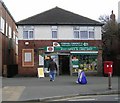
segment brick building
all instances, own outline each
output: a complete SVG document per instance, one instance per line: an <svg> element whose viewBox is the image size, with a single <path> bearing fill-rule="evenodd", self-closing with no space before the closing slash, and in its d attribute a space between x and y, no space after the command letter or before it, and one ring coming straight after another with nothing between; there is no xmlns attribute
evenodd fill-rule
<svg viewBox="0 0 120 103"><path fill-rule="evenodd" d="M47 73L48 65L50 57L51 58L55 59L53 60L57 63L59 70L58 68L57 74L60 75L69 74L67 75L72 75L77 72L77 70L81 68L87 72L93 73L97 73L102 74L102 51L101 47L102 43L101 34L101 28L102 24L99 22L82 16L60 8L56 7L44 12L28 18L20 21L17 23L18 27L18 35L19 33L18 45L19 49L18 50L18 59L19 57L18 66L18 71L20 75L28 75L33 76L37 75L37 69L38 67L42 67L44 68L44 72Z"/></svg>
<svg viewBox="0 0 120 103"><path fill-rule="evenodd" d="M0 0L0 75L6 75L7 71L6 69L11 65L16 65L18 62L18 34L15 21L9 11L6 6L2 0Z"/></svg>

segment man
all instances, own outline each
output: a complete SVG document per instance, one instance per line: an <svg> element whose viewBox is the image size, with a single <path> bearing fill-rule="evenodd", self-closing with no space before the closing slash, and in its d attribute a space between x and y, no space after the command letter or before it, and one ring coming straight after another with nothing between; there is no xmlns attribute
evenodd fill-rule
<svg viewBox="0 0 120 103"><path fill-rule="evenodd" d="M54 81L55 79L57 69L57 65L53 60L52 58L49 64L48 69L50 72L49 73L50 81Z"/></svg>

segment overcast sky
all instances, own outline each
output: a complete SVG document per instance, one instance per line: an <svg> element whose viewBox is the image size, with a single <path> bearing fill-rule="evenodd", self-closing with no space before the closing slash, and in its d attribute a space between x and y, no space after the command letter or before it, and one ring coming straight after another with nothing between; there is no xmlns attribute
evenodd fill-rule
<svg viewBox="0 0 120 103"><path fill-rule="evenodd" d="M112 10L113 10L115 15L116 15L116 19L118 19L118 3L120 0L2 0L5 4L11 14L15 20L17 22L21 20L25 19L29 17L40 13L55 7L57 6L61 8L72 12L78 14L98 21L99 16L102 15L110 15Z"/></svg>

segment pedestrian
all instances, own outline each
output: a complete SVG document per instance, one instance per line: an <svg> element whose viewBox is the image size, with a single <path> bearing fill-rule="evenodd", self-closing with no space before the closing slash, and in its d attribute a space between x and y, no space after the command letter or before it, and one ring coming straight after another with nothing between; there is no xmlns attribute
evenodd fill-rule
<svg viewBox="0 0 120 103"><path fill-rule="evenodd" d="M54 81L55 79L57 68L57 64L53 61L52 57L51 59L48 67L48 69L50 72L49 73L50 81Z"/></svg>
<svg viewBox="0 0 120 103"><path fill-rule="evenodd" d="M87 84L87 81L86 76L83 70L79 69L78 72L78 77L76 83L81 84Z"/></svg>

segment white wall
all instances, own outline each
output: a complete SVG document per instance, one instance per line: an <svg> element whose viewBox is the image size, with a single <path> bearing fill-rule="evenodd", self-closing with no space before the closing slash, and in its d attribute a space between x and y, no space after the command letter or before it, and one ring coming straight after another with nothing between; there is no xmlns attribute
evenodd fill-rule
<svg viewBox="0 0 120 103"><path fill-rule="evenodd" d="M46 26L42 25L38 26L34 26L34 35L35 33L34 38L36 40L51 40L52 39L51 30L51 26L47 26L46 24ZM58 38L56 39L63 40L71 40L75 39L73 35L73 26L65 26L61 25L63 26L58 26ZM96 26L95 29L95 39L93 40L101 40L101 26ZM25 26L18 26L19 39L18 37L19 40L23 39L23 27Z"/></svg>
<svg viewBox="0 0 120 103"><path fill-rule="evenodd" d="M120 23L120 0L118 3L118 23Z"/></svg>

